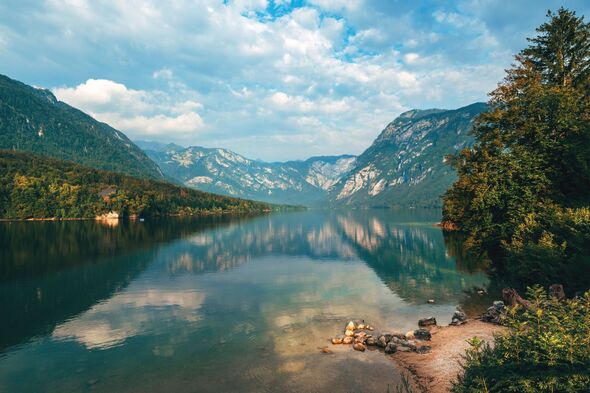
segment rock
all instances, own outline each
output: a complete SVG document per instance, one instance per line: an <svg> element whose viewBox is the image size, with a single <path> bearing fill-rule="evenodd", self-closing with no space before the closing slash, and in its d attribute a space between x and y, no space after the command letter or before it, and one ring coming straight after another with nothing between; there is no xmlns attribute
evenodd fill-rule
<svg viewBox="0 0 590 393"><path fill-rule="evenodd" d="M367 325L366 328L367 330L372 331L374 330L374 327L370 325Z"/></svg>
<svg viewBox="0 0 590 393"><path fill-rule="evenodd" d="M406 339L411 340L415 338L414 331L410 331L406 333L405 336Z"/></svg>
<svg viewBox="0 0 590 393"><path fill-rule="evenodd" d="M357 329L362 330L363 330L367 327L366 326L364 323L360 323L359 325L358 323Z"/></svg>
<svg viewBox="0 0 590 393"><path fill-rule="evenodd" d="M465 314L462 310L458 308L454 313L452 318L451 325L460 325L464 323L465 323L467 318Z"/></svg>
<svg viewBox="0 0 590 393"><path fill-rule="evenodd" d="M395 343L391 342L389 343L388 343L384 350L386 354L392 354L396 352L397 352L398 349Z"/></svg>
<svg viewBox="0 0 590 393"><path fill-rule="evenodd" d="M337 344L342 344L343 340L343 338L341 337L335 337L331 339L332 344L336 345Z"/></svg>
<svg viewBox="0 0 590 393"><path fill-rule="evenodd" d="M428 341L431 339L431 334L428 330L423 328L420 328L414 331L414 337L419 340Z"/></svg>
<svg viewBox="0 0 590 393"><path fill-rule="evenodd" d="M349 336L347 336L343 338L342 343L345 344L351 344L353 341L353 337Z"/></svg>
<svg viewBox="0 0 590 393"><path fill-rule="evenodd" d="M356 324L352 321L350 321L346 326L345 330L348 331L354 331L356 328Z"/></svg>
<svg viewBox="0 0 590 393"><path fill-rule="evenodd" d="M364 344L366 340L366 337L356 337L353 342L356 343L362 343Z"/></svg>
<svg viewBox="0 0 590 393"><path fill-rule="evenodd" d="M367 335L367 333L363 331L358 332L354 333L354 337L366 337Z"/></svg>
<svg viewBox="0 0 590 393"><path fill-rule="evenodd" d="M504 309L505 305L503 301L494 301L493 304L493 306L496 310L501 311Z"/></svg>
<svg viewBox="0 0 590 393"><path fill-rule="evenodd" d="M477 294L480 295L480 296L485 294L485 291L480 289L481 290L477 290Z"/></svg>
<svg viewBox="0 0 590 393"><path fill-rule="evenodd" d="M354 331L352 330L346 330L345 332L345 336L349 337L353 337L354 335Z"/></svg>
<svg viewBox="0 0 590 393"><path fill-rule="evenodd" d="M380 336L377 341L377 346L382 347L380 348L384 348L386 347L388 343L384 336Z"/></svg>
<svg viewBox="0 0 590 393"><path fill-rule="evenodd" d="M377 339L374 337L368 337L365 342L366 345L369 346L373 346L377 345Z"/></svg>
<svg viewBox="0 0 590 393"><path fill-rule="evenodd" d="M392 334L388 333L384 333L380 336L383 336L385 338L386 342L389 342L393 336Z"/></svg>
<svg viewBox="0 0 590 393"><path fill-rule="evenodd" d="M435 303L434 299L428 299L427 302L429 304L434 304Z"/></svg>
<svg viewBox="0 0 590 393"><path fill-rule="evenodd" d="M331 350L327 347L323 347L321 350L321 352L327 354L331 354L333 353L332 350Z"/></svg>
<svg viewBox="0 0 590 393"><path fill-rule="evenodd" d="M411 352L412 350L411 348L403 346L398 346L397 349L399 352Z"/></svg>
<svg viewBox="0 0 590 393"><path fill-rule="evenodd" d="M392 337L396 337L400 339L404 339L404 340L406 339L406 335L404 333L398 332L394 332L393 334L392 332Z"/></svg>
<svg viewBox="0 0 590 393"><path fill-rule="evenodd" d="M435 318L433 317L427 317L429 318L424 318L419 320L418 322L418 326L422 327L431 326L436 326L437 324L437 322Z"/></svg>
<svg viewBox="0 0 590 393"><path fill-rule="evenodd" d="M421 346L417 348L416 347L415 351L420 354L425 354L430 352L431 351L431 347L429 346Z"/></svg>
<svg viewBox="0 0 590 393"><path fill-rule="evenodd" d="M364 352L366 350L366 346L362 343L354 343L353 345L353 349L359 351Z"/></svg>
<svg viewBox="0 0 590 393"><path fill-rule="evenodd" d="M494 301L492 306L490 306L487 310L481 317L482 321L487 322L498 324L500 323L506 311L503 301Z"/></svg>
<svg viewBox="0 0 590 393"><path fill-rule="evenodd" d="M391 342L389 343L393 343L398 346L398 350L401 347L406 347L412 350L416 350L416 345L414 341L393 337Z"/></svg>

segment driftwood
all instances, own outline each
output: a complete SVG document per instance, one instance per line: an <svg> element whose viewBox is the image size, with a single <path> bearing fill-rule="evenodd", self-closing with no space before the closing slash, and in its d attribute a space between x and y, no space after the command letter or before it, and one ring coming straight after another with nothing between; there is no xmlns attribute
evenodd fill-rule
<svg viewBox="0 0 590 393"><path fill-rule="evenodd" d="M502 290L502 294L504 302L508 307L513 307L519 305L523 307L528 310L532 310L532 306L530 302L520 296L516 290L511 288L505 288Z"/></svg>
<svg viewBox="0 0 590 393"><path fill-rule="evenodd" d="M530 310L533 308L530 302L520 296L516 290L511 288L503 288L502 293L504 302L507 306L512 307L519 305L523 307L528 310ZM554 284L549 287L549 292L551 297L556 299L560 301L566 299L565 293L562 284Z"/></svg>

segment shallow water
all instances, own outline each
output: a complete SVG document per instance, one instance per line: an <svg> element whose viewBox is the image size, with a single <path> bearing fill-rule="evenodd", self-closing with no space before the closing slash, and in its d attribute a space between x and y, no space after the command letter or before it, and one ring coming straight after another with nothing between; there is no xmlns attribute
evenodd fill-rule
<svg viewBox="0 0 590 393"><path fill-rule="evenodd" d="M0 392L178 392L385 392L399 381L399 374L391 360L378 351L356 352L349 347L334 347L334 354L322 354L319 348L329 345L328 338L341 332L347 319L361 318L384 330L414 330L418 318L434 315L440 323L448 323L456 305L469 306L470 298L465 291L488 286L488 279L476 264L455 261L452 241L445 244L441 230L431 225L440 219L438 211L409 210L404 212L382 210L342 212L312 211L253 217L147 220L143 222L123 222L110 226L95 222L44 222L0 223L0 354ZM427 304L426 299L436 299L436 304Z"/></svg>

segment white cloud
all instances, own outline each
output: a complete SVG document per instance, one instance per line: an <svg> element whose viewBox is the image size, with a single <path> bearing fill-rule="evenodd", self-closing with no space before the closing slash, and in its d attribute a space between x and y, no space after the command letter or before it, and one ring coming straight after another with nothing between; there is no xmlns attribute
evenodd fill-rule
<svg viewBox="0 0 590 393"><path fill-rule="evenodd" d="M54 87L57 97L90 113L136 138L149 135L151 139L230 148L246 155L270 160L304 158L310 154L359 153L369 145L382 128L403 110L412 107L456 107L486 98L511 62L514 44L525 45L524 38L545 16L531 11L541 7L531 0L502 5L506 13L498 14L499 0L471 0L433 2L428 12L417 12L411 2L393 2L389 0L311 0L304 5L271 14L267 10L288 5L289 1L237 0L226 2L215 0L162 2L155 0L114 1L52 0L31 4L10 0L0 3L0 44L4 73L32 84Z"/></svg>
<svg viewBox="0 0 590 393"><path fill-rule="evenodd" d="M129 89L123 84L108 80L99 80L91 79L73 88L62 87L52 90L57 98L69 104L87 112L99 120L105 122L135 138L162 135L173 136L193 134L204 128L204 121L196 111L203 109L203 105L193 100L184 100L176 101L166 93L159 91L148 91ZM163 75L168 79L172 78L172 72L157 71L157 75Z"/></svg>

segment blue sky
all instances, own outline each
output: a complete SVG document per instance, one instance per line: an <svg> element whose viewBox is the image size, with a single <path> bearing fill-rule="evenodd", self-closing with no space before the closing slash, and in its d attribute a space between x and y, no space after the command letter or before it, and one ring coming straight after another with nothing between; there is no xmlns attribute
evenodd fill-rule
<svg viewBox="0 0 590 393"><path fill-rule="evenodd" d="M391 119L410 108L454 108L485 100L517 53L545 17L545 12L563 5L590 18L590 1L494 0L429 1L361 0L172 0L168 1L150 0L3 0L0 4L0 73L30 84L51 89L58 98L89 113L123 131L132 138L211 147L225 147L252 158L270 160L304 159L310 156L362 152Z"/></svg>

